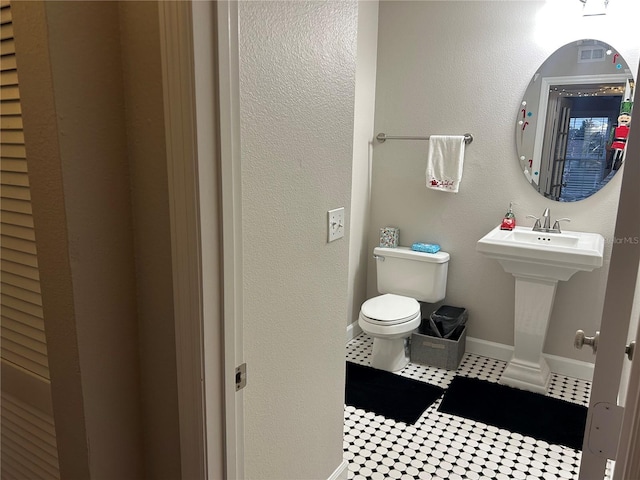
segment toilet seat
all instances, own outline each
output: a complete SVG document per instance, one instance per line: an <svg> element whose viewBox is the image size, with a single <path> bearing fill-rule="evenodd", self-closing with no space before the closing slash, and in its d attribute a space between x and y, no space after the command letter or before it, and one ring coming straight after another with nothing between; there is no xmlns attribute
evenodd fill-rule
<svg viewBox="0 0 640 480"><path fill-rule="evenodd" d="M391 326L409 322L421 317L420 305L418 301L413 298L392 294L385 294L365 301L361 308L361 315L366 322L377 325Z"/></svg>

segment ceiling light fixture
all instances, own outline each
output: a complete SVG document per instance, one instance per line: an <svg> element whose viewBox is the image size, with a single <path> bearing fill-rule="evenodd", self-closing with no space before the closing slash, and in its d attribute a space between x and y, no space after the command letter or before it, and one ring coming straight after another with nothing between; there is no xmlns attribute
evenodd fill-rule
<svg viewBox="0 0 640 480"><path fill-rule="evenodd" d="M606 15L606 11L609 1L610 0L578 0L583 3L583 16L587 16Z"/></svg>

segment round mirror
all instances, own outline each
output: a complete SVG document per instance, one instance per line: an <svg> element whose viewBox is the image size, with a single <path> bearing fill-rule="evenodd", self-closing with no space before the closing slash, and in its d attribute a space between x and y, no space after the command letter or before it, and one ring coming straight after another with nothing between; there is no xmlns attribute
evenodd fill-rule
<svg viewBox="0 0 640 480"><path fill-rule="evenodd" d="M516 125L516 145L520 164L527 180L538 192L548 198L563 202L577 201L588 197L607 184L623 163L627 136L631 119L635 81L629 67L620 54L612 46L597 40L588 39L573 42L562 47L552 54L535 73L526 91L518 111Z"/></svg>

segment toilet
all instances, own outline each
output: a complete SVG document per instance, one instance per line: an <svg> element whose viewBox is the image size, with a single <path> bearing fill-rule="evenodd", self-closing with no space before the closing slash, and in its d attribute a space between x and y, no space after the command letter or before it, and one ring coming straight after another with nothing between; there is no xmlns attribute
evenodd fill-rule
<svg viewBox="0 0 640 480"><path fill-rule="evenodd" d="M358 323L362 330L374 339L371 363L372 367L388 371L398 371L405 367L409 361L408 339L413 332L417 330L421 322L420 302L435 303L445 299L449 254L441 251L432 254L414 251L407 247L388 248L384 247L376 247L374 251L377 267L377 289L382 295L366 300L361 308Z"/></svg>

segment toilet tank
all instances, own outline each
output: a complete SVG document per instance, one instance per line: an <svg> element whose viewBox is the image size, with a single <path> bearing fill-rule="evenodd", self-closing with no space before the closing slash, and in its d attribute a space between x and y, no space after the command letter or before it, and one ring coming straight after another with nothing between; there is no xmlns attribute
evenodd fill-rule
<svg viewBox="0 0 640 480"><path fill-rule="evenodd" d="M441 251L434 254L414 251L407 247L388 248L384 247L376 247L373 252L376 257L377 273L377 291L382 294L389 293L411 297L423 302L434 303L444 299L446 292L447 274L448 270L449 254Z"/></svg>

